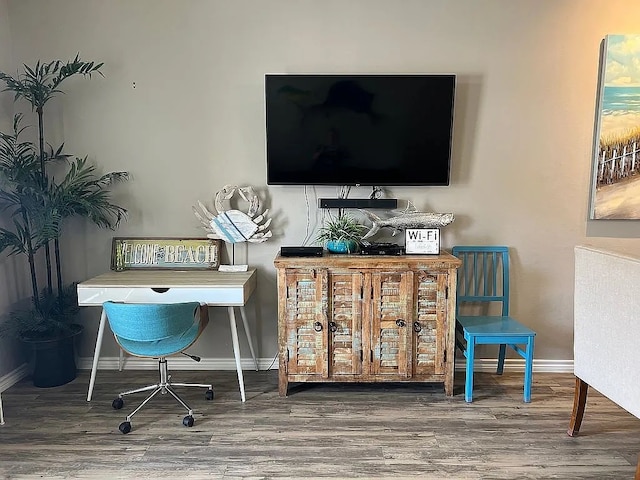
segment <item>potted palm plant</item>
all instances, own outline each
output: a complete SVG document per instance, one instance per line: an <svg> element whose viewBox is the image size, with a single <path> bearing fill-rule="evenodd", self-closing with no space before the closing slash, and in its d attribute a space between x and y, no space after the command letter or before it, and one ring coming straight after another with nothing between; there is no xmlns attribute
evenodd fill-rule
<svg viewBox="0 0 640 480"><path fill-rule="evenodd" d="M335 216L329 216L319 231L316 242L321 243L332 253L353 253L358 250L361 239L366 227L360 223L353 217L341 211Z"/></svg>
<svg viewBox="0 0 640 480"><path fill-rule="evenodd" d="M128 173L121 171L98 175L95 167L85 158L73 157L63 152L63 146L45 148L44 111L45 104L60 92L60 84L68 78L77 75L87 77L100 72L103 63L84 62L78 56L67 62L58 60L47 63L37 62L34 67L24 66L24 71L14 77L0 71L0 78L6 85L5 91L14 92L14 101L24 100L29 103L38 120L37 143L23 139L22 114L15 115L12 132L0 134L0 209L11 228L0 228L0 252L27 257L32 288L30 307L13 311L0 325L0 334L11 334L32 346L34 354L33 385L45 387L61 385L76 377L75 356L73 350L73 338L83 329L74 321L77 308L76 283L63 283L60 240L65 220L75 216L85 218L100 227L115 229L128 213L125 209L111 202L109 188L116 182L128 180ZM57 177L50 174L47 167L56 166Z"/></svg>

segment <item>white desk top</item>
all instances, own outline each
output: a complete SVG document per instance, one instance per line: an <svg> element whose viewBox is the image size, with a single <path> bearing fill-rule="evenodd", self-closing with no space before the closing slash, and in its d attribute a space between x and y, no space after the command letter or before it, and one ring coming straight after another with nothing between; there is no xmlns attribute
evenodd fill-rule
<svg viewBox="0 0 640 480"><path fill-rule="evenodd" d="M223 272L207 270L189 271L159 270L128 270L120 272L108 272L78 284L78 306L100 306L107 300L143 303L170 303L186 301L197 301L213 306L236 306L245 304L256 287L256 270L244 272Z"/></svg>

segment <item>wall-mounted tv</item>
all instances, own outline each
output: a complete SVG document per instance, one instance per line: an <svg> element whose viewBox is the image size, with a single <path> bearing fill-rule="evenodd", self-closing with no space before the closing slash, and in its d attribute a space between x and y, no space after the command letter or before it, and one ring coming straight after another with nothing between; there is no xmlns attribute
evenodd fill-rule
<svg viewBox="0 0 640 480"><path fill-rule="evenodd" d="M449 185L455 82L455 75L375 74L362 75L354 74L331 75L327 74L266 74L265 82L267 184L272 185L365 185L373 186Z"/></svg>

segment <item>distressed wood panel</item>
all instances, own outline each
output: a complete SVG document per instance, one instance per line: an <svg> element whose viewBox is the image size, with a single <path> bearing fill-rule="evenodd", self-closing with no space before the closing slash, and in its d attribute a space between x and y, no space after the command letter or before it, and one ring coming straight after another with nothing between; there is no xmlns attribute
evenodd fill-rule
<svg viewBox="0 0 640 480"><path fill-rule="evenodd" d="M371 341L373 354L372 373L397 375L401 377L409 377L411 373L409 351L411 332L411 325L409 311L409 306L412 300L411 287L412 272L400 272L388 273L372 273L372 296L371 301L373 308L371 322L372 326Z"/></svg>
<svg viewBox="0 0 640 480"><path fill-rule="evenodd" d="M325 308L326 302L326 272L313 270L296 270L287 273L285 277L286 291L285 311L287 358L287 372L294 374L315 374L327 377L325 332L326 324Z"/></svg>
<svg viewBox="0 0 640 480"><path fill-rule="evenodd" d="M333 324L329 326L329 366L331 375L358 375L362 373L362 274L355 272L343 274L329 274L329 283L328 308L330 320Z"/></svg>
<svg viewBox="0 0 640 480"><path fill-rule="evenodd" d="M414 332L414 356L415 374L442 374L443 358L443 343L442 339L443 325L442 315L445 311L442 305L438 306L438 275L430 274L426 272L418 272L416 283L415 304L417 308L413 326Z"/></svg>

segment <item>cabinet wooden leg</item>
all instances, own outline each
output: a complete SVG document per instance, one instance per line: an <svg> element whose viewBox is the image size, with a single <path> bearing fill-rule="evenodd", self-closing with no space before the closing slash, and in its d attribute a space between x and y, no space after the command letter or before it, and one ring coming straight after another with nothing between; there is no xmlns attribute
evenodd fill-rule
<svg viewBox="0 0 640 480"><path fill-rule="evenodd" d="M453 378L450 377L452 376L447 376L446 381L445 379L444 385L445 395L448 396L453 396L454 394L454 385Z"/></svg>
<svg viewBox="0 0 640 480"><path fill-rule="evenodd" d="M577 376L575 385L573 409L571 417L569 429L567 430L567 434L572 437L577 436L583 419L589 385L578 377ZM636 475L636 480L640 480Z"/></svg>
<svg viewBox="0 0 640 480"><path fill-rule="evenodd" d="M285 397L287 396L288 386L288 381L286 373L283 372L283 370L280 370L279 375L279 396L281 397Z"/></svg>
<svg viewBox="0 0 640 480"><path fill-rule="evenodd" d="M639 453L638 460L638 461L635 475L634 480L640 480L640 455Z"/></svg>

